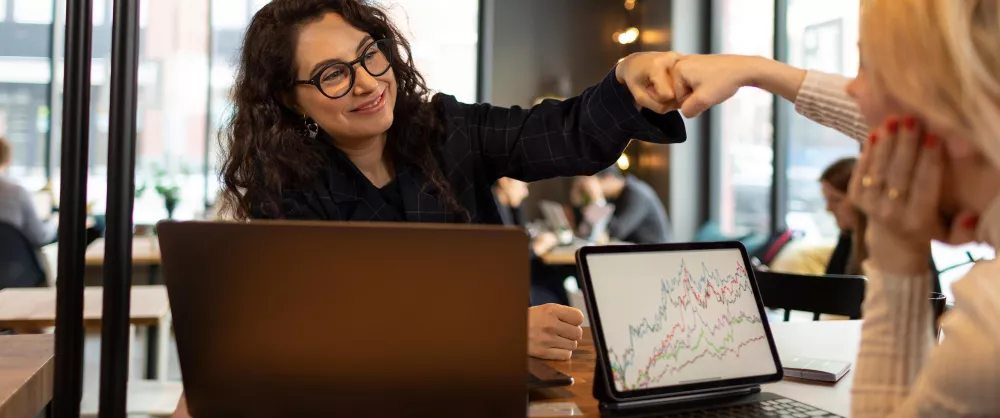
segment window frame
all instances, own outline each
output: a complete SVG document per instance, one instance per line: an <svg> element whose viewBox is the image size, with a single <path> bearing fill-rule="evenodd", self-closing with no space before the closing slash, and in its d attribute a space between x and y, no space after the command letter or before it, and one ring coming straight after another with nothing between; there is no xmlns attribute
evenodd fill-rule
<svg viewBox="0 0 1000 418"><path fill-rule="evenodd" d="M721 116L719 107L714 107L699 117L711 119L707 124L707 144L705 174L708 186L705 198L707 203L707 221L720 222L722 215L722 194L726 192L722 187L720 178L724 168L722 164L723 158ZM785 163L779 163L779 158L786 154L787 148L779 150L779 141L787 139L787 132L779 136L778 114L784 101L776 97L772 102L771 122L772 126L772 170L770 188L765 202L769 218L767 230L741 231L738 235L749 233L770 235L784 226L784 212L779 212L778 208L785 207L776 205L776 200L780 200L786 193L778 190L779 184L776 180L784 173ZM782 8L787 6L787 0L774 0L773 29L773 45L772 58L776 60L787 60L787 39L779 38L787 34L783 26L788 19ZM718 5L720 0L710 0L710 19L713 28L708 32L709 40L709 53L719 53L723 47L721 17L721 9Z"/></svg>

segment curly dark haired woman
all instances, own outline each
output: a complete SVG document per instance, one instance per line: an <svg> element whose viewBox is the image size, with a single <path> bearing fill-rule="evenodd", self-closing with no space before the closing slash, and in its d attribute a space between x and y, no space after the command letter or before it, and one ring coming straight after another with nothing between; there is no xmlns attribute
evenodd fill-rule
<svg viewBox="0 0 1000 418"><path fill-rule="evenodd" d="M603 81L574 98L559 102L547 101L528 109L463 104L442 93L431 97L419 72L413 67L409 45L382 10L360 0L273 0L254 16L245 36L234 88L235 113L222 138L225 153L223 173L225 207L236 219L265 218L328 220L501 223L490 188L502 176L528 181L593 173L614 163L631 138L661 143L683 142L685 135L683 123L676 111L668 70L678 57L672 53L636 53L618 64ZM582 330L572 323L580 311L560 306L533 307L529 328L530 354L545 358L568 358Z"/></svg>

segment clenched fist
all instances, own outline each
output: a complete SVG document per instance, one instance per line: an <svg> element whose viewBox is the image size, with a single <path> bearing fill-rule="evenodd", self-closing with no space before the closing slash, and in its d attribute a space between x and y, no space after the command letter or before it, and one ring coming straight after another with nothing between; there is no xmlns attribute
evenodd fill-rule
<svg viewBox="0 0 1000 418"><path fill-rule="evenodd" d="M583 335L582 325L584 318L583 314L580 310L567 306L555 304L540 305L529 309L528 338L528 354L533 357L550 360L568 360Z"/></svg>

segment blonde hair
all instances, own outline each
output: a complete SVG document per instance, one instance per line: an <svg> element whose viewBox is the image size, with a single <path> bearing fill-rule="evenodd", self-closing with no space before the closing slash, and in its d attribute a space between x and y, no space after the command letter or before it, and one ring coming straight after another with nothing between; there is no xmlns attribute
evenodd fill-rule
<svg viewBox="0 0 1000 418"><path fill-rule="evenodd" d="M979 147L994 166L1000 167L1000 9L999 0L863 0L861 17L861 50L865 73L870 75L874 91L890 98L915 113L939 133L966 138Z"/></svg>

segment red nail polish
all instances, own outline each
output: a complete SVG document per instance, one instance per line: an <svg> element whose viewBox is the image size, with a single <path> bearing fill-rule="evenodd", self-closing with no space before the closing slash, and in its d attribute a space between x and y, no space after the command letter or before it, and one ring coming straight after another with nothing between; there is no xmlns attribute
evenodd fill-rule
<svg viewBox="0 0 1000 418"><path fill-rule="evenodd" d="M869 138L870 145L874 146L878 138L878 136L876 132L871 132Z"/></svg>
<svg viewBox="0 0 1000 418"><path fill-rule="evenodd" d="M896 134L898 130L898 124L899 126L898 120L894 119L891 119L887 124L887 131L891 134Z"/></svg>
<svg viewBox="0 0 1000 418"><path fill-rule="evenodd" d="M904 119L904 125L907 130L912 130L915 128L916 124L916 119L913 117L908 117Z"/></svg>
<svg viewBox="0 0 1000 418"><path fill-rule="evenodd" d="M932 148L936 146L938 142L938 138L935 136L931 134L926 134L924 142L924 146L927 148Z"/></svg>
<svg viewBox="0 0 1000 418"><path fill-rule="evenodd" d="M975 229L978 225L979 217L974 215L967 217L961 222L961 226L966 229Z"/></svg>

